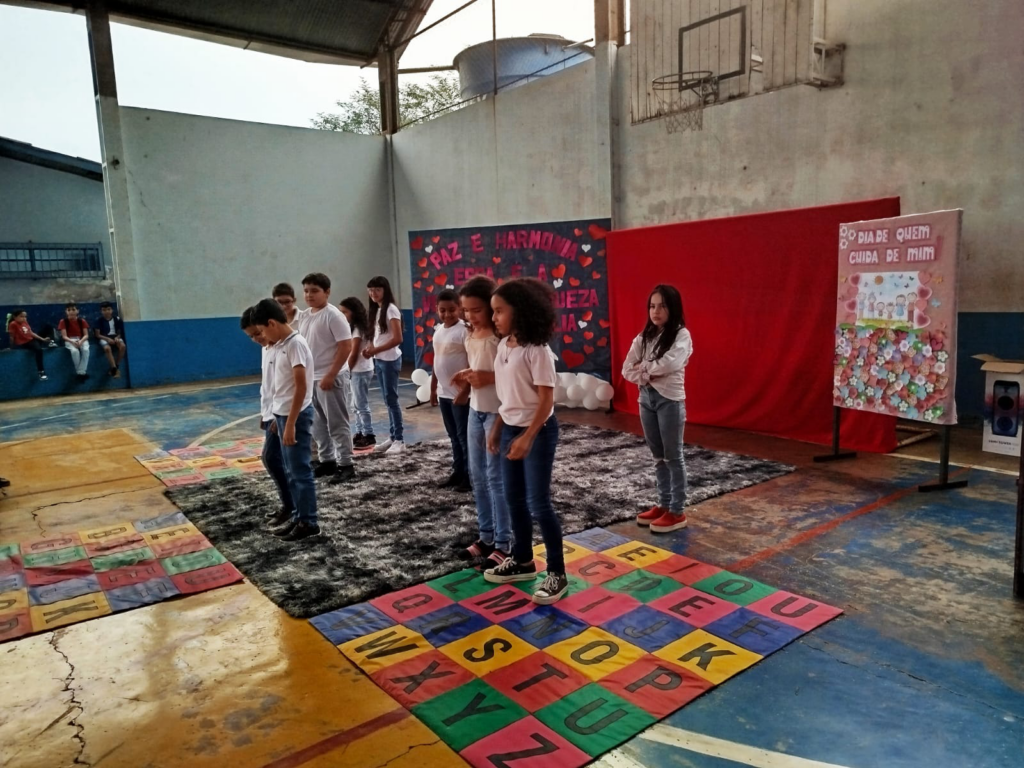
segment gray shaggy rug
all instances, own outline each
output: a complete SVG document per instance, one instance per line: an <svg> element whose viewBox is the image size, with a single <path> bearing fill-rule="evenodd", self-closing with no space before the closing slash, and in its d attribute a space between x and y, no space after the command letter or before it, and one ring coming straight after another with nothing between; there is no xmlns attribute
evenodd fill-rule
<svg viewBox="0 0 1024 768"><path fill-rule="evenodd" d="M286 544L270 534L263 522L263 512L280 506L275 489L267 473L248 474L199 485L168 488L166 495L254 585L293 617L308 618L460 570L466 565L454 556L454 550L475 540L476 516L471 495L436 489L435 484L448 475L451 455L447 439L416 445L399 457L368 457L357 462L358 481L341 486L317 480L321 538ZM562 423L552 484L555 505L566 535L630 519L656 499L652 459L643 439L631 434ZM689 505L785 475L795 469L785 464L685 445Z"/></svg>

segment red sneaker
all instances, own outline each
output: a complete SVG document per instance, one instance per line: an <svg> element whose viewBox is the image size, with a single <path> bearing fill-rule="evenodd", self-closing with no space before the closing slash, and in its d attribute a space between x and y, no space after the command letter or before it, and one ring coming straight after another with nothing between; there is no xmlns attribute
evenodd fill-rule
<svg viewBox="0 0 1024 768"><path fill-rule="evenodd" d="M687 527L687 519L685 513L674 514L666 511L662 516L650 523L650 531L657 533L666 533Z"/></svg>
<svg viewBox="0 0 1024 768"><path fill-rule="evenodd" d="M659 519L669 512L665 509L658 506L655 506L650 509L637 515L636 521L638 525L646 526Z"/></svg>

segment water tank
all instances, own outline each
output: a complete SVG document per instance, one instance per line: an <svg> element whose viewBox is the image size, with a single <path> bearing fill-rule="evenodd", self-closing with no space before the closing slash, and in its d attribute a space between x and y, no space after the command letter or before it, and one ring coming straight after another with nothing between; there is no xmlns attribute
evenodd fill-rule
<svg viewBox="0 0 1024 768"><path fill-rule="evenodd" d="M534 34L526 37L505 38L496 40L498 87L503 89L516 87L585 62L593 58L593 49L560 36L548 34ZM492 52L492 40L466 48L455 57L454 64L460 76L461 98L467 99L492 93L494 89L494 68Z"/></svg>

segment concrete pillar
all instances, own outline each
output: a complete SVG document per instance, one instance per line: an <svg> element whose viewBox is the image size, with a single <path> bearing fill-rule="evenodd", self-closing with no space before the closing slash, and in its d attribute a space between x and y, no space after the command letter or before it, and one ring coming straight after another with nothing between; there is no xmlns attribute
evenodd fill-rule
<svg viewBox="0 0 1024 768"><path fill-rule="evenodd" d="M615 68L618 46L625 43L625 0L595 0L595 126L599 151L598 164L598 185L602 198L607 200L607 210L614 227L618 226L619 219L618 158L616 142L617 122L617 107L615 81Z"/></svg>
<svg viewBox="0 0 1024 768"><path fill-rule="evenodd" d="M104 0L90 0L86 13L101 150L101 154L108 221L119 313L124 321L142 320L140 305L129 201L127 168L125 163L110 30L109 14Z"/></svg>
<svg viewBox="0 0 1024 768"><path fill-rule="evenodd" d="M397 58L394 51L385 47L380 50L377 60L379 76L381 123L382 133L389 135L397 133L400 128L400 116L398 91Z"/></svg>

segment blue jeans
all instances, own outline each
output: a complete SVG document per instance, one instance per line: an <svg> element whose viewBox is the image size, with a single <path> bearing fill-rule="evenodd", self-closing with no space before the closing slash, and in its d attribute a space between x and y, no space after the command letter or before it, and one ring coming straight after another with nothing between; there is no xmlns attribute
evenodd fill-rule
<svg viewBox="0 0 1024 768"><path fill-rule="evenodd" d="M265 432L265 438L262 453L262 462L274 482L279 494L283 509L293 514L295 508L289 487L287 474L285 470L280 435L277 430L271 431L269 426L277 421L275 416L275 422L267 421L261 421L261 427Z"/></svg>
<svg viewBox="0 0 1024 768"><path fill-rule="evenodd" d="M291 446L283 445L283 438L287 416L275 415L279 435L281 439L281 450L283 469L287 479L287 484L291 498L294 502L295 517L296 521L317 524L317 503L314 478L311 462L313 408L311 404L298 415L295 428L296 444Z"/></svg>
<svg viewBox="0 0 1024 768"><path fill-rule="evenodd" d="M345 374L350 377L352 394L352 405L354 416L356 434L362 434L369 437L374 435L371 412L369 404L369 388L375 375L373 371L349 372Z"/></svg>
<svg viewBox="0 0 1024 768"><path fill-rule="evenodd" d="M444 424L452 445L454 474L462 478L469 478L467 462L467 433L469 414L469 404L455 405L452 399L438 398L439 406Z"/></svg>
<svg viewBox="0 0 1024 768"><path fill-rule="evenodd" d="M685 423L685 402L671 400L663 396L650 386L640 388L640 415L646 441L654 457L659 501L658 505L675 514L683 513L686 500L686 473L683 452L683 435Z"/></svg>
<svg viewBox="0 0 1024 768"><path fill-rule="evenodd" d="M510 553L511 541L511 523L505 500L500 455L490 454L487 449L487 439L498 414L477 412L470 407L469 412L467 435L468 460L476 503L480 541L491 544L504 553Z"/></svg>
<svg viewBox="0 0 1024 768"><path fill-rule="evenodd" d="M530 452L523 460L515 461L507 459L507 451L512 441L526 431L526 427L503 426L500 453L505 495L511 520L514 540L512 555L517 563L530 563L533 558L532 545L533 521L537 521L545 546L548 572L565 573L561 526L551 501L551 478L559 432L558 419L553 415L544 425L537 435Z"/></svg>
<svg viewBox="0 0 1024 768"><path fill-rule="evenodd" d="M402 413L398 395L398 384L402 363L400 358L393 361L387 361L375 359L374 364L379 385L388 410L390 426L390 439L395 442L404 442Z"/></svg>

